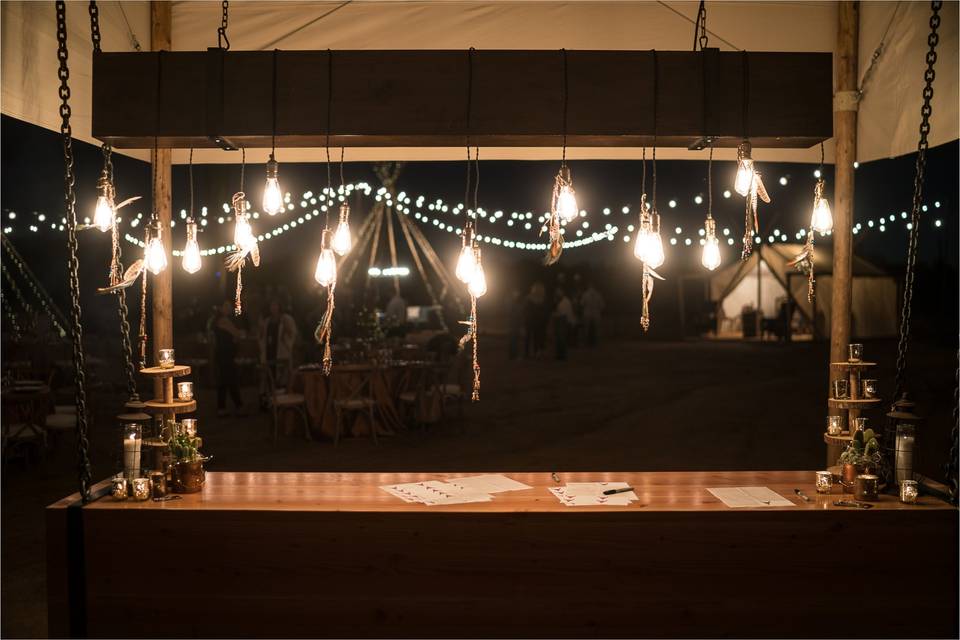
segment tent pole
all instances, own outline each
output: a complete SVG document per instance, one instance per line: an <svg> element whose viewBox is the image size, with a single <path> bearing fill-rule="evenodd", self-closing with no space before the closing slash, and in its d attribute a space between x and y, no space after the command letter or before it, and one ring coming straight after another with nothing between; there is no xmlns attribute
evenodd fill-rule
<svg viewBox="0 0 960 640"><path fill-rule="evenodd" d="M832 284L832 297L830 343L830 357L832 362L845 361L847 357L847 346L850 339L852 282L852 221L854 198L854 164L857 147L857 99L859 16L859 2L847 0L839 3L838 10L839 21L835 59L836 88L834 106L835 172ZM835 452L828 449L828 464L835 464Z"/></svg>
<svg viewBox="0 0 960 640"><path fill-rule="evenodd" d="M173 347L172 285L174 265L172 259L171 214L171 149L158 149L151 152L151 165L155 176L152 182L156 190L152 195L159 218L164 249L170 260L169 266L153 278L152 295L153 329L153 350L154 362L158 363L158 349ZM171 49L171 26L172 22L171 3L154 0L150 4L151 26L151 49L155 51ZM161 381L156 378L158 386Z"/></svg>

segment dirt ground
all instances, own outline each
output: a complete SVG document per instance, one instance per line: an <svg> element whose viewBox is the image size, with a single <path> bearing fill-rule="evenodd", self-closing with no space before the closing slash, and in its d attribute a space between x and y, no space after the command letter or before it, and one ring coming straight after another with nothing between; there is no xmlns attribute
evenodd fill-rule
<svg viewBox="0 0 960 640"><path fill-rule="evenodd" d="M381 440L377 447L367 438L346 439L335 449L330 441L305 442L300 433L282 437L277 447L269 443L269 414L256 412L245 418L216 418L212 389L200 396L200 428L207 452L215 455L210 470L352 471L623 470L813 469L824 467L823 427L828 384L826 343L786 344L700 341L679 343L611 342L592 350L574 349L567 362L508 360L505 340L489 337L481 340L482 401L465 408L465 417L424 431L414 430ZM76 490L75 443L64 439L33 466L10 465L2 471L2 637L46 637L45 570L43 507ZM919 470L939 479L947 453L957 353L951 349L912 345L909 385L929 423L919 434ZM95 478L104 478L111 472L114 426L105 424L94 427L92 437ZM877 374L882 392L891 393L896 352L893 340L866 344L867 357L882 364ZM255 389L244 389L253 406Z"/></svg>

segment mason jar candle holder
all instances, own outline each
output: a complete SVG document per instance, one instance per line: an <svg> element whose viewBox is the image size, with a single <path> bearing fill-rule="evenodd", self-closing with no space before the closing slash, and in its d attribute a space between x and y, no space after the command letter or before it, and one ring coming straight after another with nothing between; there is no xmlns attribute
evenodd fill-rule
<svg viewBox="0 0 960 640"><path fill-rule="evenodd" d="M865 431L869 420L867 417L858 416L853 419L853 423L851 433L851 435L859 431Z"/></svg>
<svg viewBox="0 0 960 640"><path fill-rule="evenodd" d="M197 433L197 419L193 418L185 418L181 420L181 433L186 436L191 438L196 437Z"/></svg>
<svg viewBox="0 0 960 640"><path fill-rule="evenodd" d="M140 501L148 500L151 496L151 483L149 478L145 477L138 477L133 479L132 484L132 495L135 500Z"/></svg>
<svg viewBox="0 0 960 640"><path fill-rule="evenodd" d="M878 485L879 481L878 476L871 474L861 474L856 477L854 487L854 494L856 499L862 501L876 501L878 498Z"/></svg>
<svg viewBox="0 0 960 640"><path fill-rule="evenodd" d="M136 477L140 475L141 457L142 435L143 429L141 424L137 423L126 423L123 428L123 452L124 474L128 481L132 481Z"/></svg>
<svg viewBox="0 0 960 640"><path fill-rule="evenodd" d="M862 361L863 351L863 345L859 343L852 343L848 345L848 361L854 363L858 363Z"/></svg>
<svg viewBox="0 0 960 640"><path fill-rule="evenodd" d="M915 504L918 498L919 492L918 482L914 480L905 480L900 483L900 501L905 504Z"/></svg>
<svg viewBox="0 0 960 640"><path fill-rule="evenodd" d="M844 378L845 379L835 379L832 383L834 399L841 400L848 399L849 393L849 380Z"/></svg>
<svg viewBox="0 0 960 640"><path fill-rule="evenodd" d="M864 379L862 382L862 397L866 399L874 399L878 397L878 384L876 379Z"/></svg>
<svg viewBox="0 0 960 640"><path fill-rule="evenodd" d="M126 477L122 474L118 474L112 478L111 485L111 495L114 500L121 501L126 500L128 496L128 485Z"/></svg>
<svg viewBox="0 0 960 640"><path fill-rule="evenodd" d="M829 471L816 471L816 482L815 486L818 494L828 494L832 492L833 482L833 474Z"/></svg>
<svg viewBox="0 0 960 640"><path fill-rule="evenodd" d="M827 434L833 436L838 436L844 431L844 420L843 416L837 415L827 416Z"/></svg>
<svg viewBox="0 0 960 640"><path fill-rule="evenodd" d="M160 349L158 353L158 359L160 368L165 368L163 369L172 368L175 364L175 350L171 348L167 349Z"/></svg>
<svg viewBox="0 0 960 640"><path fill-rule="evenodd" d="M193 400L194 396L193 387L193 383L190 381L177 382L177 397L179 401L187 402Z"/></svg>

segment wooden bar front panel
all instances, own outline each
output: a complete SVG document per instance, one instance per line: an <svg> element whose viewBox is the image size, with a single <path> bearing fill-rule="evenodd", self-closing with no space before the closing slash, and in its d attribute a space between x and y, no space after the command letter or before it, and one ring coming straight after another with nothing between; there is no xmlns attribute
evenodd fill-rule
<svg viewBox="0 0 960 640"><path fill-rule="evenodd" d="M492 503L435 508L405 504L377 488L378 484L433 478L444 474L213 474L205 492L166 504L97 502L85 508L88 633L95 637L313 637L317 636L418 637L494 636L499 637L918 637L957 635L957 511L928 498L923 506L904 508L889 500L868 511L833 508L834 495L783 509L730 510L706 494L705 486L768 485L787 497L796 485L815 497L808 473L766 474L562 474L564 482L611 475L637 486L640 503L630 507L566 508L545 492L550 474L508 474L536 488L497 496Z"/></svg>

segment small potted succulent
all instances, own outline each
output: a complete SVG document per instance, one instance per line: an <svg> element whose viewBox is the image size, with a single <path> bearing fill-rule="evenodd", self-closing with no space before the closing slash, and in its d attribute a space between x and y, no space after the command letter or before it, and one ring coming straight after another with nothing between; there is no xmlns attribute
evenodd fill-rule
<svg viewBox="0 0 960 640"><path fill-rule="evenodd" d="M179 428L175 428L175 433L168 442L172 457L171 478L173 491L180 493L193 493L201 490L205 481L205 474L202 463L210 458L202 455L199 450L201 443L200 438L194 435L189 435Z"/></svg>
<svg viewBox="0 0 960 640"><path fill-rule="evenodd" d="M865 473L879 473L882 460L879 442L872 429L866 429L862 431L856 431L851 442L842 453L838 461L842 468L841 477L844 487L852 487L857 475Z"/></svg>

